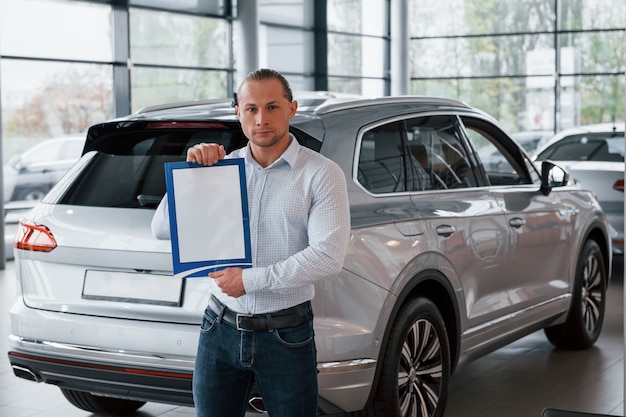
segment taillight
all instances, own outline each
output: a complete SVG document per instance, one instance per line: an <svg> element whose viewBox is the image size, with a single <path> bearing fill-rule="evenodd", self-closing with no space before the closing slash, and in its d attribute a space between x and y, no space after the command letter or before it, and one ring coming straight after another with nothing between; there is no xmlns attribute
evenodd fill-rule
<svg viewBox="0 0 626 417"><path fill-rule="evenodd" d="M619 179L621 180L617 180L613 185L613 189L622 192L624 192L624 179Z"/></svg>
<svg viewBox="0 0 626 417"><path fill-rule="evenodd" d="M49 252L57 247L57 243L50 230L45 225L38 225L28 222L20 221L18 229L15 236L14 247L18 249L43 252Z"/></svg>

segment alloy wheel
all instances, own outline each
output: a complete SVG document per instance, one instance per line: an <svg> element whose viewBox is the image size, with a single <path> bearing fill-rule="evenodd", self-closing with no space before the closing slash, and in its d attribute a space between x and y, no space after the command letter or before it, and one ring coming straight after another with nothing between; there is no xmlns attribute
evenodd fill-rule
<svg viewBox="0 0 626 417"><path fill-rule="evenodd" d="M411 326L407 334L402 347L398 373L398 390L401 414L406 417L431 416L438 405L442 379L442 351L439 339L435 328L428 320L420 319Z"/></svg>
<svg viewBox="0 0 626 417"><path fill-rule="evenodd" d="M581 300L582 304L583 318L586 330L591 333L596 329L601 316L601 312L604 300L603 301L602 280L603 278L598 259L594 254L589 254L585 261L583 272L582 295Z"/></svg>

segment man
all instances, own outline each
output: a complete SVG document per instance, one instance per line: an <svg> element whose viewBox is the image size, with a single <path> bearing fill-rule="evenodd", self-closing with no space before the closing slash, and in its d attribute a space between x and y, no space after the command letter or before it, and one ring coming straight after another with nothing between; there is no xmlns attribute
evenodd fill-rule
<svg viewBox="0 0 626 417"><path fill-rule="evenodd" d="M317 415L317 375L313 320L310 302L314 295L314 283L337 275L342 267L350 235L349 212L345 178L340 168L333 162L314 151L301 146L289 131L289 122L298 109L287 80L277 71L260 69L248 74L238 90L236 112L245 135L249 141L247 146L226 156L223 146L204 143L191 147L187 153L187 160L210 166L223 158L245 158L253 267L248 269L231 268L209 273L212 283L212 296L204 315L194 371L193 391L197 417L217 417L244 416L252 385L256 381L270 417L304 417ZM154 215L152 227L156 238L169 238L166 197Z"/></svg>

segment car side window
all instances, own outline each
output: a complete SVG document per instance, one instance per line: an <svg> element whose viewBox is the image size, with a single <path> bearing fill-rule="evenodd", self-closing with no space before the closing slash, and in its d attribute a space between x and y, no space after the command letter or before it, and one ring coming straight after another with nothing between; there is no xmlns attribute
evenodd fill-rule
<svg viewBox="0 0 626 417"><path fill-rule="evenodd" d="M399 123L395 122L374 128L364 133L362 137L359 158L357 179L359 183L372 193L386 193L407 191L406 176L406 168L404 162L404 154L402 136Z"/></svg>
<svg viewBox="0 0 626 417"><path fill-rule="evenodd" d="M475 173L469 160L466 148L457 128L456 118L449 116L429 116L406 119L407 143L411 158L411 168L417 172L425 172L428 178L428 189L443 189L476 187L478 183Z"/></svg>
<svg viewBox="0 0 626 417"><path fill-rule="evenodd" d="M379 126L365 132L362 137L359 157L357 181L372 193L386 193L476 187L479 183L468 157L468 154L458 127L457 119L453 116L439 115L411 118Z"/></svg>
<svg viewBox="0 0 626 417"><path fill-rule="evenodd" d="M486 175L491 185L507 185L528 184L533 182L531 179L532 173L529 171L533 168L519 162L524 160L525 156L521 152L515 143L502 132L494 130L493 126L484 121L466 117L462 118L466 133L484 169Z"/></svg>

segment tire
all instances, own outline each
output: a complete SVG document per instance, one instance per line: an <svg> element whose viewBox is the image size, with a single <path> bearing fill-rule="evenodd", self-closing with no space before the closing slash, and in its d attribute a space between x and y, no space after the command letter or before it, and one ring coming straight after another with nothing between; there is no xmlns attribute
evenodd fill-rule
<svg viewBox="0 0 626 417"><path fill-rule="evenodd" d="M123 416L132 415L141 407L146 403L143 401L132 400L109 397L99 396L85 392L66 389L61 388L62 393L69 402L76 407L89 412L96 414L100 413L115 416Z"/></svg>
<svg viewBox="0 0 626 417"><path fill-rule="evenodd" d="M572 299L566 322L555 326L548 327L544 331L549 341L557 347L567 349L584 349L593 345L597 340L601 331L605 312L607 277L602 253L597 243L590 239L585 244L580 258L577 263L577 268L572 291Z"/></svg>
<svg viewBox="0 0 626 417"><path fill-rule="evenodd" d="M376 416L393 417L438 417L443 415L446 404L450 371L450 357L449 342L444 321L436 305L430 300L423 298L417 298L406 303L399 312L390 334L388 344L383 358L380 379L375 396L373 407Z"/></svg>

